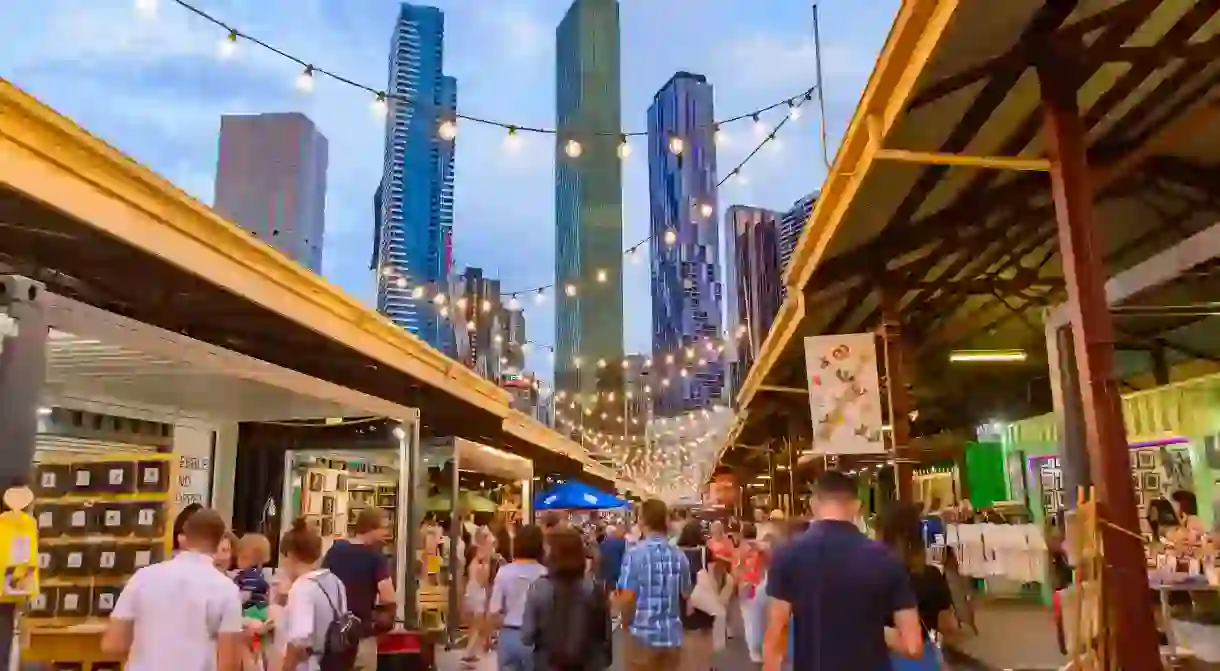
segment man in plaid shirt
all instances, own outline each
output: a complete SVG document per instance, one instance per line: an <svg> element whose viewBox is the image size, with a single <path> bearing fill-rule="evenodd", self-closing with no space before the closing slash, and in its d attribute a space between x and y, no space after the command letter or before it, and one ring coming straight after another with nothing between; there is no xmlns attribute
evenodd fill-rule
<svg viewBox="0 0 1220 671"><path fill-rule="evenodd" d="M681 648L683 641L681 614L681 600L689 595L692 588L691 568L685 555L670 543L666 537L668 517L667 505L658 500L648 500L641 507L641 520L645 536L625 554L618 584L618 602L623 612L635 614L631 617L628 662L628 671L647 671L678 668L681 662Z"/></svg>

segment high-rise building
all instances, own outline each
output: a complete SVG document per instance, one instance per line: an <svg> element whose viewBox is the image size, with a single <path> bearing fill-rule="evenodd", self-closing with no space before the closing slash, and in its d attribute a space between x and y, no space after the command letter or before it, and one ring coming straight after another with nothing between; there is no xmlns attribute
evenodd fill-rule
<svg viewBox="0 0 1220 671"><path fill-rule="evenodd" d="M780 308L782 281L780 276L778 223L781 213L756 207L733 205L727 209L724 220L724 231L726 239L727 331L730 336L729 359L729 401L733 402Z"/></svg>
<svg viewBox="0 0 1220 671"><path fill-rule="evenodd" d="M781 277L786 272L793 254L818 197L818 193L814 192L798 200L785 212L781 216L778 223L779 270ZM781 286L781 294L786 298L786 286Z"/></svg>
<svg viewBox="0 0 1220 671"><path fill-rule="evenodd" d="M328 142L308 117L299 113L269 113L249 115L224 115L221 119L218 166L214 190L214 208L219 213L316 273L321 273L325 222L326 177L328 161Z"/></svg>
<svg viewBox="0 0 1220 671"><path fill-rule="evenodd" d="M437 8L403 3L393 32L387 91L392 95L387 117L382 181L378 190L373 262L378 271L377 308L397 324L444 352L451 331L439 306L430 300L446 283L452 264L450 247L453 221L454 140L442 137L438 131L444 122L455 120L457 97L456 79L443 75L444 14Z"/></svg>
<svg viewBox="0 0 1220 671"><path fill-rule="evenodd" d="M485 276L481 268L467 267L462 272L451 277L447 291L449 299L449 313L454 335L454 346L455 358L475 371L484 378L499 382L502 369L502 352L505 347L505 326L503 319L505 311L500 302L500 281Z"/></svg>
<svg viewBox="0 0 1220 671"><path fill-rule="evenodd" d="M555 385L560 392L593 393L597 387L596 362L618 362L623 357L622 237L622 170L619 148L621 135L619 29L619 6L617 0L574 0L556 30L557 112L555 209L556 213L556 346Z"/></svg>
<svg viewBox="0 0 1220 671"><path fill-rule="evenodd" d="M704 352L704 341L718 341L722 333L722 287L720 279L716 192L717 172L714 134L713 88L702 75L679 71L658 91L648 111L648 153L651 207L652 346L654 358L682 352L692 347L699 350L698 359L688 356L678 357L681 365L690 369L686 376L675 376L654 395L658 415L668 416L721 402L725 370L718 352Z"/></svg>

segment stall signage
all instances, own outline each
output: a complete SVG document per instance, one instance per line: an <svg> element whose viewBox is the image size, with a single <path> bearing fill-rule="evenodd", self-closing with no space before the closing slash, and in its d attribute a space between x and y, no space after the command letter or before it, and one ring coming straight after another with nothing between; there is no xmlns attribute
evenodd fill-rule
<svg viewBox="0 0 1220 671"><path fill-rule="evenodd" d="M213 441L211 431L177 424L174 431L174 450L178 460L177 485L175 503L179 508L195 503L207 506L211 504L212 464Z"/></svg>
<svg viewBox="0 0 1220 671"><path fill-rule="evenodd" d="M885 453L876 336L871 333L852 334L808 337L804 340L808 387L813 427L813 452L821 455Z"/></svg>

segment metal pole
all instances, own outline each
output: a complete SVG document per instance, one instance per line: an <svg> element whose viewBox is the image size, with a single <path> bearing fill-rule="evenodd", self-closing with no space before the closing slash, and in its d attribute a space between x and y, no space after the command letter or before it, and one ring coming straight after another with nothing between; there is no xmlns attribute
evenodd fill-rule
<svg viewBox="0 0 1220 671"><path fill-rule="evenodd" d="M450 617L446 617L446 647L451 646L455 640L457 620L453 615L459 612L458 597L459 584L457 567L459 561L463 561L464 557L458 557L458 542L463 530L462 522L459 516L460 460L457 441L455 437L451 443L451 495L450 499L451 509L449 543L449 559L447 568L448 578L448 605ZM472 537L471 544L477 540Z"/></svg>
<svg viewBox="0 0 1220 671"><path fill-rule="evenodd" d="M45 381L47 363L46 350L49 327L44 285L21 276L7 275L0 278L0 308L4 308L11 322L0 337L0 441L4 456L0 461L0 491L27 483L32 466L37 440L40 397ZM9 660L13 655L16 613L15 604L0 604L0 659Z"/></svg>
<svg viewBox="0 0 1220 671"><path fill-rule="evenodd" d="M417 563L417 537L423 506L419 496L420 471L421 467L418 413L410 421L411 427L399 433L399 487L397 511L398 517L398 546L403 551L398 560L400 587L403 602L399 608L399 616L408 630L415 630L418 625L418 611L417 582L419 571Z"/></svg>

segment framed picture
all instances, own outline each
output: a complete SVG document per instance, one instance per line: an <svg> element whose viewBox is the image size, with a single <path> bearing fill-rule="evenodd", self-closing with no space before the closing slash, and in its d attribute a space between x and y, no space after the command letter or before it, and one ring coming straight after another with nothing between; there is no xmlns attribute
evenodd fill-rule
<svg viewBox="0 0 1220 671"><path fill-rule="evenodd" d="M1045 491L1042 493L1043 505L1044 509L1048 511L1053 511L1055 502L1055 492L1049 491Z"/></svg>
<svg viewBox="0 0 1220 671"><path fill-rule="evenodd" d="M1137 492L1143 488L1143 473L1140 471L1131 471L1132 482L1132 486Z"/></svg>
<svg viewBox="0 0 1220 671"><path fill-rule="evenodd" d="M1056 489L1055 480L1055 472L1048 470L1043 470L1041 473L1041 486L1044 491Z"/></svg>
<svg viewBox="0 0 1220 671"><path fill-rule="evenodd" d="M1055 510L1063 510L1065 506L1064 503L1064 492L1061 490L1055 492Z"/></svg>
<svg viewBox="0 0 1220 671"><path fill-rule="evenodd" d="M332 518L323 518L321 521L320 535L324 537L333 536L334 534L334 524Z"/></svg>
<svg viewBox="0 0 1220 671"><path fill-rule="evenodd" d="M1135 495L1135 500L1137 508L1140 509L1141 516L1145 515L1144 511L1146 504L1146 500L1145 493L1137 489L1134 493Z"/></svg>
<svg viewBox="0 0 1220 671"><path fill-rule="evenodd" d="M1057 490L1063 490L1063 481L1062 472L1056 472L1054 478L1054 488Z"/></svg>
<svg viewBox="0 0 1220 671"><path fill-rule="evenodd" d="M323 495L322 498L322 514L327 515L333 515L335 508L335 500L333 496Z"/></svg>
<svg viewBox="0 0 1220 671"><path fill-rule="evenodd" d="M1147 449L1141 449L1136 452L1136 459L1137 467L1141 469L1152 469L1156 467L1155 452Z"/></svg>
<svg viewBox="0 0 1220 671"><path fill-rule="evenodd" d="M1143 488L1146 492L1155 493L1160 493L1161 489L1161 478L1160 474L1154 471L1150 471L1143 474L1144 484Z"/></svg>
<svg viewBox="0 0 1220 671"><path fill-rule="evenodd" d="M337 482L336 489L341 492L347 491L347 476L344 474L339 474L337 477Z"/></svg>
<svg viewBox="0 0 1220 671"><path fill-rule="evenodd" d="M316 472L308 472L308 478L307 487L309 491L319 492L323 490L324 482L324 475Z"/></svg>

